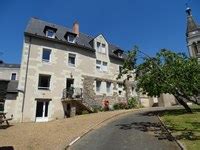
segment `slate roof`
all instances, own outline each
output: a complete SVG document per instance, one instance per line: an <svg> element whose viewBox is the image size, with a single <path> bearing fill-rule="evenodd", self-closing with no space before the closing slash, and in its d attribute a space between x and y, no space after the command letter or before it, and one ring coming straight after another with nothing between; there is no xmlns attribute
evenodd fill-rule
<svg viewBox="0 0 200 150"><path fill-rule="evenodd" d="M51 23L41 20L35 18L31 18L29 22L25 31L25 35L29 35L38 37L56 41L65 43L66 44L72 45L85 48L86 49L90 50L94 52L96 52L95 51L91 44L90 44L94 37L90 36L80 32L79 35L80 36L76 38L76 43L72 44L67 42L66 37L65 39L65 34L68 32L72 32L72 29L66 27ZM45 36L44 30L46 26L50 27L55 28L57 29L56 34L56 35L55 39L51 39ZM113 53L115 50L122 49L112 44L109 44L109 55L112 57L120 59L124 59L126 56L126 54L123 54L122 57L124 58L120 58Z"/></svg>
<svg viewBox="0 0 200 150"><path fill-rule="evenodd" d="M1 65L0 63L0 67L5 68L20 68L20 64L10 64L2 63Z"/></svg>
<svg viewBox="0 0 200 150"><path fill-rule="evenodd" d="M10 93L14 93L19 92L17 90L18 84L18 80L10 80L9 84L8 82L7 92Z"/></svg>

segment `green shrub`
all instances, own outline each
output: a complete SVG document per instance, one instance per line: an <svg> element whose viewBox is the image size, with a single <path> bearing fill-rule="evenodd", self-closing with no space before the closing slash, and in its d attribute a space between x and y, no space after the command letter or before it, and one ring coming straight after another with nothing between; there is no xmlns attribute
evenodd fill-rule
<svg viewBox="0 0 200 150"><path fill-rule="evenodd" d="M118 102L120 103L115 103L113 106L113 108L114 110L125 109L127 108L127 104L124 102Z"/></svg>
<svg viewBox="0 0 200 150"><path fill-rule="evenodd" d="M94 113L96 113L100 111L102 111L102 107L97 105L93 105L95 106L92 106L94 110Z"/></svg>
<svg viewBox="0 0 200 150"><path fill-rule="evenodd" d="M138 106L138 102L136 98L137 97L133 97L129 99L128 102L128 109L136 108Z"/></svg>
<svg viewBox="0 0 200 150"><path fill-rule="evenodd" d="M86 110L83 110L82 113L82 115L88 114L90 113Z"/></svg>

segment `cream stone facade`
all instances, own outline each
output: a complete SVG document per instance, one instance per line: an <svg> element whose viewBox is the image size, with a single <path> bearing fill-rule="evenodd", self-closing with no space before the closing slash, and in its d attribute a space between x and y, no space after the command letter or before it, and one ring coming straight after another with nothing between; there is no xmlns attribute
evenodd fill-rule
<svg viewBox="0 0 200 150"><path fill-rule="evenodd" d="M127 56L122 49L109 43L107 39L101 34L95 37L92 37L79 32L79 25L76 21L73 26L72 30L65 27L54 24L37 19L31 17L24 34L23 48L20 71L8 68L3 71L0 68L0 77L10 80L11 78L11 74L16 72L17 76L16 77L19 81L17 89L17 96L15 101L9 101L9 99L13 99L13 95L7 96L7 100L5 105L5 109L9 115L13 115L13 120L17 122L37 122L48 121L61 118L73 116L76 114L81 114L84 109L92 113L95 108L103 106L107 100L111 108L113 104L120 102L124 102L131 97L136 97L139 99L139 103L145 107L154 107L158 106L165 107L171 106L177 104L176 100L172 95L166 94L162 94L159 98L153 97L149 97L140 93L136 93L134 78L131 78L125 75L121 79L117 80L117 77L120 72L123 63ZM188 19L189 21L187 36L187 40L190 53L191 56L198 57L199 29L194 33L194 29L190 28L195 26L192 18L189 13ZM196 43L196 47L194 47L194 42Z"/></svg>
<svg viewBox="0 0 200 150"><path fill-rule="evenodd" d="M90 48L83 46L85 45L77 44L78 40L84 40L84 35L73 34L76 32L66 30L65 33L72 35L75 35L75 39L77 43L71 43L68 41L62 41L44 36L30 33L31 26L38 27L34 23L38 24L43 23L44 27L41 31L45 30L46 27L50 27L58 30L62 30L58 26L36 19L31 19L29 24L25 33L19 79L17 103L13 107L15 111L13 114L14 121L21 122L32 122L49 121L51 120L65 117L68 109L72 112L75 108L75 113L80 112L81 106L76 105L74 100L70 102L65 102L68 100L63 100L63 90L66 90L68 85L68 81L73 82L71 85L75 89L81 89L84 103L92 107L101 106L104 100L108 100L110 105L120 101L126 101L125 92L122 86L124 79L118 80L116 79L124 60L124 54L121 54L122 50L109 44L101 34L94 38L90 37L89 42L91 46ZM49 84L48 90L39 88L40 76L48 76ZM50 52L48 61L43 60L44 53L44 49L48 49ZM117 51L117 56L112 52ZM73 65L68 63L72 60ZM119 49L120 55L118 57L118 49ZM69 57L73 56L73 58Z"/></svg>
<svg viewBox="0 0 200 150"><path fill-rule="evenodd" d="M16 101L18 93L16 88L17 88L19 76L20 69L20 65L16 64L7 64L2 61L1 60L0 67L0 80L7 80L7 89L3 89L7 91L7 92L4 103L5 104L1 103L5 106L3 106L4 110L7 114L7 116L11 116L16 113L15 112L14 108L16 108Z"/></svg>

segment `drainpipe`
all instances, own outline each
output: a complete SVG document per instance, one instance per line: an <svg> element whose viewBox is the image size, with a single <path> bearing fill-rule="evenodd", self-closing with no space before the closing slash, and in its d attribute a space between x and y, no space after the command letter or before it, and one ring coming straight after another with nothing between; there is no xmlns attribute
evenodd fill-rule
<svg viewBox="0 0 200 150"><path fill-rule="evenodd" d="M22 111L21 109L22 114L22 118L21 122L23 122L23 117L24 107L25 99L26 89L27 81L28 69L30 54L31 42L32 38L30 36L29 39L29 45L28 52L27 61L26 68L25 77L24 90L23 94L22 107Z"/></svg>

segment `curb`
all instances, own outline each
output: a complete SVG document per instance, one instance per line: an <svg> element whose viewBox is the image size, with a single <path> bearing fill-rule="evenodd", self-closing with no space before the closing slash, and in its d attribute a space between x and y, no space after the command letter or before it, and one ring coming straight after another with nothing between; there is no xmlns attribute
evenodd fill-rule
<svg viewBox="0 0 200 150"><path fill-rule="evenodd" d="M139 109L135 109L133 110L132 110L125 112L120 113L110 117L104 120L93 126L87 131L80 136L75 139L71 142L69 142L71 143L67 145L64 149L64 150L68 150L70 147L71 146L84 136L93 130L101 124L115 117L128 113L133 112L138 110Z"/></svg>
<svg viewBox="0 0 200 150"><path fill-rule="evenodd" d="M186 150L186 149L183 144L172 135L170 131L166 126L162 120L161 119L159 115L157 115L158 118L162 125L168 133L169 135L170 133L171 138L172 136L174 140L180 148L182 150Z"/></svg>

